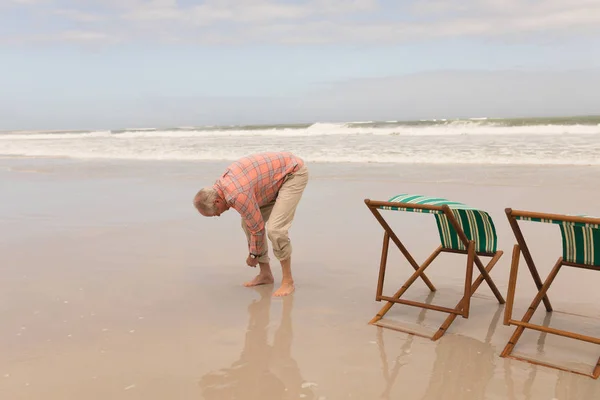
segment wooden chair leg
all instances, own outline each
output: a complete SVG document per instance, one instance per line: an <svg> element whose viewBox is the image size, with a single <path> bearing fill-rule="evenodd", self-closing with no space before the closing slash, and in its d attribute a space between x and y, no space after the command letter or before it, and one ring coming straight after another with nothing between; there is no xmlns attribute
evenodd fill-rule
<svg viewBox="0 0 600 400"><path fill-rule="evenodd" d="M396 245L408 261L413 268L413 269L418 270L419 266L412 256L408 251L388 224L377 209L369 207L369 209L380 224L383 228L389 235L391 239ZM436 291L435 287L427 277L424 273L421 278L431 291Z"/></svg>
<svg viewBox="0 0 600 400"><path fill-rule="evenodd" d="M380 301L380 297L383 291L383 287L387 262L389 250L389 245L390 239L389 234L385 231L383 241L381 258L379 274L378 281L376 297L376 301Z"/></svg>
<svg viewBox="0 0 600 400"><path fill-rule="evenodd" d="M518 273L519 260L520 256L520 248L517 243L513 248L512 260L511 265L506 305L504 319L504 325L509 326L509 322L512 318L512 314L514 302L515 292Z"/></svg>
<svg viewBox="0 0 600 400"><path fill-rule="evenodd" d="M413 274L405 283L391 298L399 299L408 289L414 282L418 278L422 276L425 270L435 259L440 254L442 250L442 246L439 246L428 258ZM383 307L369 323L369 324L373 324L382 319L384 315L388 312L395 303L389 300Z"/></svg>
<svg viewBox="0 0 600 400"><path fill-rule="evenodd" d="M512 209L508 208L505 210L509 223L522 252L528 268L531 274L538 291L542 289L542 282L539 274L532 257L521 230L516 219L512 214ZM550 302L548 296L544 296L543 301L547 312L551 312L553 310Z"/></svg>
<svg viewBox="0 0 600 400"><path fill-rule="evenodd" d="M477 255L475 257L475 263L481 274L492 291L500 304L504 304L505 301L499 290L489 274L486 270L483 264Z"/></svg>
<svg viewBox="0 0 600 400"><path fill-rule="evenodd" d="M442 337L451 324L452 324L457 316L456 314L450 314L431 339L435 341ZM488 274L492 270L499 260L503 254L503 251L497 251L493 258L489 262L485 269ZM471 293L471 297L479 287L484 281L484 277L480 274L474 282L472 286ZM459 302L456 307L457 311L461 309L463 305L464 300L464 296Z"/></svg>
<svg viewBox="0 0 600 400"><path fill-rule="evenodd" d="M537 308L545 297L548 290L553 281L556 277L562 265L563 260L560 257L559 259L543 284L541 289L536 296L520 322L524 323L528 323L533 316ZM524 331L525 327L523 326L518 326L501 354L501 357L505 357L509 356Z"/></svg>
<svg viewBox="0 0 600 400"><path fill-rule="evenodd" d="M600 378L600 358L599 358L597 363L593 371L592 376L595 380L596 379Z"/></svg>
<svg viewBox="0 0 600 400"><path fill-rule="evenodd" d="M463 309L462 318L469 318L470 302L472 294L473 267L475 252L475 243L472 241L469 242L468 250L466 272L465 283Z"/></svg>

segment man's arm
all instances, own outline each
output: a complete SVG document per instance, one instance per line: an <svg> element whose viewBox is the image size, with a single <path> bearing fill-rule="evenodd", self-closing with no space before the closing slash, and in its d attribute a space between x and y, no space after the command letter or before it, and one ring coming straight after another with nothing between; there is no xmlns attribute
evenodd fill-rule
<svg viewBox="0 0 600 400"><path fill-rule="evenodd" d="M246 224L251 235L250 236L249 251L251 254L260 255L262 250L265 237L264 221L258 204L253 194L249 196L245 193L241 193L236 196L234 208L238 211Z"/></svg>

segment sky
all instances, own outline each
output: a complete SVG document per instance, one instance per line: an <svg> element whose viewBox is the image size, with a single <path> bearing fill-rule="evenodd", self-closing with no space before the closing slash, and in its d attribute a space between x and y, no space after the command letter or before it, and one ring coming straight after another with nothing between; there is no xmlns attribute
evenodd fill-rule
<svg viewBox="0 0 600 400"><path fill-rule="evenodd" d="M249 124L469 117L495 117L600 114L600 0L159 0L0 0L0 130L25 129L111 129L131 127L163 127L215 124Z"/></svg>

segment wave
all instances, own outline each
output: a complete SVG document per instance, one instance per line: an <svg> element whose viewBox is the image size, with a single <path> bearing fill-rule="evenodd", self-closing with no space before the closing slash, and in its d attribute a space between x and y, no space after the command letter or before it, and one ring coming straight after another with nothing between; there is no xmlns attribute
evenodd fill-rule
<svg viewBox="0 0 600 400"><path fill-rule="evenodd" d="M410 125L393 123L317 123L304 127L262 127L258 129L248 129L215 127L195 128L188 127L163 130L138 129L119 131L99 131L75 133L8 133L0 134L0 140L49 140L94 139L176 138L246 136L308 137L312 136L347 135L388 135L411 136L502 135L600 135L600 124L592 125L580 124L562 125L558 124L540 125L514 125L510 126L487 123L488 119L475 121L454 121L437 124Z"/></svg>
<svg viewBox="0 0 600 400"><path fill-rule="evenodd" d="M600 165L600 124L579 122L557 123L522 124L514 120L497 121L474 116L475 120L392 122L359 121L342 123L334 122L322 122L310 124L249 126L206 126L200 127L184 126L169 128L133 128L121 130L71 131L37 131L0 133L0 157L50 157L84 159L164 160L220 161L232 160L254 152L272 150L290 150L310 162L337 163L442 164L489 164L570 165Z"/></svg>

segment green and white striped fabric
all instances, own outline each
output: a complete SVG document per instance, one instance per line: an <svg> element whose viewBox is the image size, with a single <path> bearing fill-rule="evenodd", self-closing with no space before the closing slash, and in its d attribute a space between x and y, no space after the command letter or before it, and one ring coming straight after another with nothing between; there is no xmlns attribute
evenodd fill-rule
<svg viewBox="0 0 600 400"><path fill-rule="evenodd" d="M493 221L487 212L470 207L462 203L447 200L442 198L428 197L420 195L401 194L390 198L387 202L416 204L436 206L448 205L465 234L469 240L475 240L476 252L495 253L497 248L497 237L495 227ZM442 246L447 249L466 250L465 246L460 239L456 231L443 211L418 209L407 206L398 207L394 206L379 207L379 208L388 210L427 213L434 214L436 219L439 234Z"/></svg>
<svg viewBox="0 0 600 400"><path fill-rule="evenodd" d="M592 224L568 222L558 220L523 217L516 216L515 218L519 220L558 224L560 227L562 237L563 249L563 260L574 263L595 266L600 266L600 224ZM581 216L585 218L590 216Z"/></svg>

